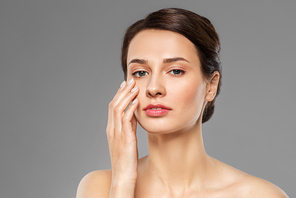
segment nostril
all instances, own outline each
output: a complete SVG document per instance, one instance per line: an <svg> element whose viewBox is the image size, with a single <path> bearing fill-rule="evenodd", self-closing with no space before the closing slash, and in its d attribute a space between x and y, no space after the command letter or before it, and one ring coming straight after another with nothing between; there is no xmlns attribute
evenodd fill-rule
<svg viewBox="0 0 296 198"><path fill-rule="evenodd" d="M150 92L148 93L150 97L151 95L152 97L158 95L162 95L161 92L158 92L154 94Z"/></svg>
<svg viewBox="0 0 296 198"><path fill-rule="evenodd" d="M146 89L146 96L151 97L162 97L166 95L165 86L158 81L156 82L158 83L154 82L149 84Z"/></svg>

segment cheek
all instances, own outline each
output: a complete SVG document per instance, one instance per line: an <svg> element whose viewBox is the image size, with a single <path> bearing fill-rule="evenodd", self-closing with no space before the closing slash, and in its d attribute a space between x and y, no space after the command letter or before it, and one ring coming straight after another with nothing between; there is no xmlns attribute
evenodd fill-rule
<svg viewBox="0 0 296 198"><path fill-rule="evenodd" d="M205 95L205 87L203 82L201 81L196 80L194 81L187 81L189 82L180 83L172 87L168 93L168 94L171 93L173 102L182 105L186 106L191 105L191 106L195 104L195 105L199 103L203 104L204 99Z"/></svg>
<svg viewBox="0 0 296 198"><path fill-rule="evenodd" d="M177 109L181 116L179 119L180 121L189 124L197 123L196 122L200 117L201 116L205 100L205 96L206 90L203 82L194 82L196 83L191 82L191 83L184 87L178 92L177 93L175 97L174 103L178 105Z"/></svg>

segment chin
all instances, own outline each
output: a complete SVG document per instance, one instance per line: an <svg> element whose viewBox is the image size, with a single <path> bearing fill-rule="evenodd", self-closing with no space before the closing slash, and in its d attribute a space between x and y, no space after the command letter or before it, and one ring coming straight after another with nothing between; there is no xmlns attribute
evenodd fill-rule
<svg viewBox="0 0 296 198"><path fill-rule="evenodd" d="M152 134L167 134L172 133L172 130L169 129L165 127L161 127L157 126L157 127L152 126L144 127L141 125L142 127L147 133Z"/></svg>
<svg viewBox="0 0 296 198"><path fill-rule="evenodd" d="M153 119L138 121L140 125L147 133L154 134L170 134L179 131L181 131L183 127L182 123L171 122L173 121L171 120L162 119L156 118L151 118Z"/></svg>
<svg viewBox="0 0 296 198"><path fill-rule="evenodd" d="M188 118L189 117L185 117L178 119L173 119L170 117L165 116L163 117L153 118L144 116L144 117L140 116L140 117L136 116L136 118L141 127L148 133L151 134L170 134L180 132L184 132L192 129L196 127L200 124L201 124L201 117L196 115L195 116Z"/></svg>
<svg viewBox="0 0 296 198"><path fill-rule="evenodd" d="M160 118L150 118L146 119L138 119L138 122L143 129L147 132L153 134L165 134L170 133L175 130L173 129L175 128L168 120Z"/></svg>

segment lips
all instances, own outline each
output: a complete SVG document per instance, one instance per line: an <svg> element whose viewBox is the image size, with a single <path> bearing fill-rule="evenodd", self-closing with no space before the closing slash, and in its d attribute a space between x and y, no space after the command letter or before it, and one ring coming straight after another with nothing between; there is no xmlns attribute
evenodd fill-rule
<svg viewBox="0 0 296 198"><path fill-rule="evenodd" d="M166 114L170 111L171 111L171 109L161 104L149 104L148 106L144 108L146 115L154 117L162 116Z"/></svg>

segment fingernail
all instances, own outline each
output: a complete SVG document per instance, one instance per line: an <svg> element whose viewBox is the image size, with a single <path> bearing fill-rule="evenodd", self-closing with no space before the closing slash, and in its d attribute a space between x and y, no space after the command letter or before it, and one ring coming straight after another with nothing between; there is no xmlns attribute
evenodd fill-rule
<svg viewBox="0 0 296 198"><path fill-rule="evenodd" d="M127 85L129 85L133 82L133 78L132 78L128 81Z"/></svg>
<svg viewBox="0 0 296 198"><path fill-rule="evenodd" d="M132 102L132 104L136 103L138 100L136 97Z"/></svg>
<svg viewBox="0 0 296 198"><path fill-rule="evenodd" d="M135 87L131 90L131 92L135 92L138 88L137 86Z"/></svg>
<svg viewBox="0 0 296 198"><path fill-rule="evenodd" d="M123 81L120 86L120 88L123 88L125 86L126 82L127 81Z"/></svg>

